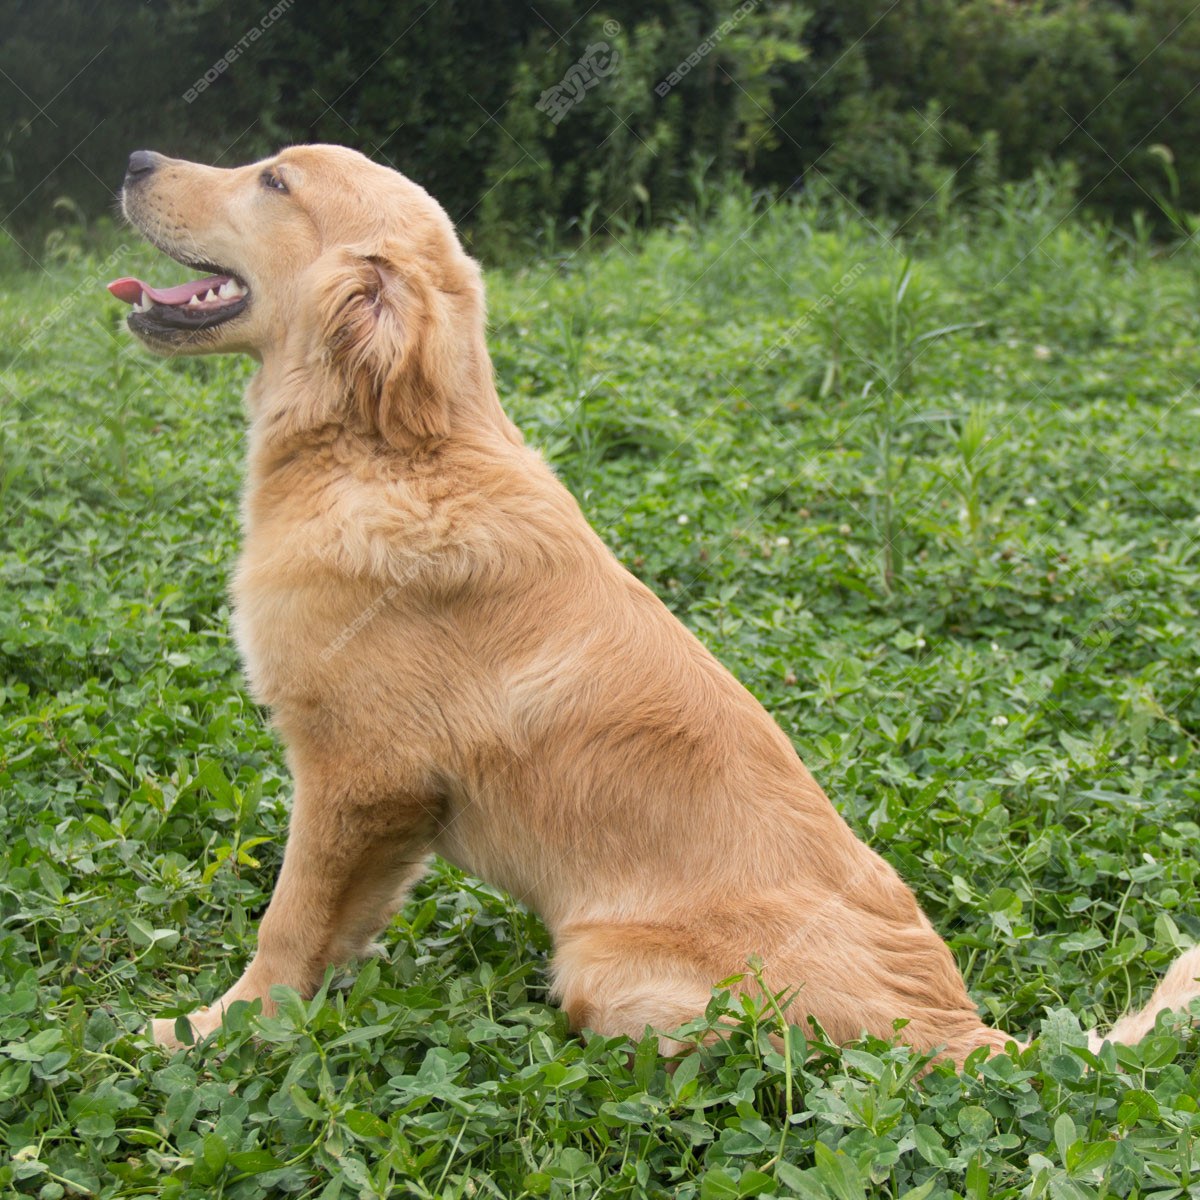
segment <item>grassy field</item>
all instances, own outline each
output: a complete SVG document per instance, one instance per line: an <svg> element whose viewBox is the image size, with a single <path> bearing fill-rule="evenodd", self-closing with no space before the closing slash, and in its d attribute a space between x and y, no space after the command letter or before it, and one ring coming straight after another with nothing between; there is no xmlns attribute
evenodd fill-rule
<svg viewBox="0 0 1200 1200"><path fill-rule="evenodd" d="M989 211L899 243L834 203L771 206L729 194L672 229L574 252L544 247L533 266L490 273L494 357L508 410L554 465L610 545L770 708L855 829L898 866L953 949L987 1018L1039 1039L1021 1056L930 1071L906 1049L874 1041L839 1050L792 1035L787 1057L770 1048L771 1012L746 1010L734 1035L668 1074L652 1045L573 1038L545 997L546 935L536 919L490 888L439 866L386 937L386 955L260 1023L243 1015L214 1047L168 1055L144 1040L140 1022L211 999L241 970L281 859L290 785L266 716L245 697L229 632L226 584L236 552L245 361L152 361L134 347L102 282L127 272L171 284L179 271L122 233L43 272L19 269L16 250L0 245L0 479L4 517L0 599L0 1195L55 1197L750 1197L1178 1197L1200 1188L1200 1036L1166 1019L1141 1048L1090 1056L1081 1033L1141 999L1176 950L1200 937L1198 866L1200 427L1197 254L1086 226L1047 184L997 196ZM707 1022L731 1003L718 992Z"/></svg>

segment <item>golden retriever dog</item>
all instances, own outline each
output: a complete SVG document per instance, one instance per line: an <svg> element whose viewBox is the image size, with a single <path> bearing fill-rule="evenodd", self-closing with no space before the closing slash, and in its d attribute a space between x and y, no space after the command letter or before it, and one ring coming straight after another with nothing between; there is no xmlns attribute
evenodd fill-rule
<svg viewBox="0 0 1200 1200"><path fill-rule="evenodd" d="M345 147L308 145L232 170L135 152L122 194L125 215L158 249L207 277L161 290L127 277L109 289L134 307L127 325L153 351L170 354L250 353L261 365L246 394L249 425L243 550L233 583L234 627L254 697L272 709L296 783L284 862L248 968L219 1000L189 1017L195 1036L212 1035L233 1002L258 1002L270 1014L275 984L311 995L327 968L367 951L435 853L530 904L553 939L552 991L574 1028L640 1038L650 1026L673 1051L670 1032L705 1011L714 983L737 976L785 997L787 1019L806 1028L812 1018L837 1042L894 1032L915 1047L960 1062L978 1046L1000 1051L1013 1038L981 1021L952 955L893 868L852 833L765 709L602 543L571 496L502 410L486 345L482 277L443 209L417 184ZM1180 957L1143 1011L1120 1022L1108 1037L1134 1041L1152 1028L1156 1012L1199 996L1200 947ZM174 1019L153 1021L153 1038L177 1046Z"/></svg>

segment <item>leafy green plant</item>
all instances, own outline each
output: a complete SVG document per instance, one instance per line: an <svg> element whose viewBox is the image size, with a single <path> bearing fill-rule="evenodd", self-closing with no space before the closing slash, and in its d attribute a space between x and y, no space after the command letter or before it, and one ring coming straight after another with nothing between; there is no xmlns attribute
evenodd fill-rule
<svg viewBox="0 0 1200 1200"><path fill-rule="evenodd" d="M874 479L868 518L880 541L881 577L885 591L891 592L904 571L906 524L899 513L898 494L911 460L912 447L906 432L929 421L925 415L912 415L911 395L917 361L929 345L952 334L978 327L979 322L956 322L928 327L936 298L923 279L914 281L914 262L908 256L897 262L892 273L876 278L874 288L863 287L866 318L862 339L855 351L868 373L860 395L866 432L863 457Z"/></svg>
<svg viewBox="0 0 1200 1200"><path fill-rule="evenodd" d="M1175 166L1175 157L1170 147L1159 142L1149 147L1148 152L1161 167L1166 178L1168 191L1166 195L1159 194L1155 197L1158 205L1180 238L1190 242L1200 225L1200 214L1185 211L1182 204L1180 178Z"/></svg>
<svg viewBox="0 0 1200 1200"><path fill-rule="evenodd" d="M986 410L978 404L971 407L961 421L953 444L955 459L952 468L939 473L961 503L961 517L967 540L974 554L981 554L992 537L988 525L999 518L1009 494L1006 489L995 494L994 468L1000 450Z"/></svg>

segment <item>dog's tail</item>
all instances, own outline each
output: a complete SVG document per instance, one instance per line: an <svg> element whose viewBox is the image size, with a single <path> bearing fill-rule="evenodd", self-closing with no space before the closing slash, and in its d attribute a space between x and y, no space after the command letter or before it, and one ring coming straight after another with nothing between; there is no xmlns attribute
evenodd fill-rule
<svg viewBox="0 0 1200 1200"><path fill-rule="evenodd" d="M1200 997L1200 946L1196 946L1180 955L1160 982L1145 1006L1122 1017L1106 1034L1092 1033L1089 1037L1090 1049L1098 1050L1105 1041L1129 1045L1135 1044L1153 1030L1158 1014L1165 1010L1187 1010L1191 1001Z"/></svg>
<svg viewBox="0 0 1200 1200"><path fill-rule="evenodd" d="M1154 1029L1157 1017L1164 1011L1187 1012L1192 1001L1200 998L1200 944L1180 955L1171 966L1143 1007L1120 1018L1108 1032L1092 1031L1088 1036L1088 1048L1097 1053L1106 1041L1129 1046L1136 1045ZM972 1020L968 1017L963 1028L953 1032L945 1039L945 1047L941 1056L961 1064L976 1049L986 1046L996 1053L1003 1053L1011 1042L1023 1049L1029 1044L1026 1038ZM1200 1025L1200 1011L1193 1019Z"/></svg>

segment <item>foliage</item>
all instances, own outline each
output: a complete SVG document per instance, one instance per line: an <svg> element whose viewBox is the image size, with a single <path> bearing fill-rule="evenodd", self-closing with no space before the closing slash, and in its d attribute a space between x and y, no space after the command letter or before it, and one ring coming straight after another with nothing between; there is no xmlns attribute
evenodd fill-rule
<svg viewBox="0 0 1200 1200"><path fill-rule="evenodd" d="M320 5L285 0L252 11L215 0L161 0L139 6L111 0L8 0L0 63L0 208L6 227L43 233L55 220L51 202L66 196L91 218L110 203L129 151L140 146L233 166L293 142L319 140L351 144L419 179L487 248L519 258L527 240L578 222L613 232L659 222L696 198L697 189L734 171L774 194L829 187L871 212L905 216L915 225L935 223L951 203L1003 181L1024 180L1049 160L1076 164L1081 206L1128 224L1140 210L1157 220L1165 191L1160 146L1174 157L1172 208L1200 212L1200 94L1194 86L1200 22L1189 0L1052 0L1032 5L973 0L751 0L726 6L706 0L674 0L653 6L616 0L583 12L568 0L381 4L376 0ZM598 49L604 63L555 120L543 101ZM41 259L37 242L22 237L33 259Z"/></svg>
<svg viewBox="0 0 1200 1200"><path fill-rule="evenodd" d="M243 966L282 855L289 786L277 741L241 687L224 591L235 553L245 361L154 361L133 347L100 283L109 273L170 271L151 251L131 245L116 272L88 255L66 256L48 273L7 270L0 310L0 487L5 507L0 605L0 1189L5 1195L200 1198L429 1196L926 1198L1180 1196L1195 1188L1200 1035L1166 1021L1141 1048L1089 1056L1080 1032L1143 997L1178 947L1198 937L1197 640L1197 259L1189 242L1166 254L1071 216L1072 196L1041 177L984 195L978 215L899 239L829 197L769 204L735 191L705 194L704 215L490 276L495 359L506 404L574 491L600 533L771 709L856 830L898 866L952 946L987 1017L1038 1042L1019 1055L925 1073L907 1050L874 1040L839 1050L791 1034L782 1053L767 1039L775 1014L747 1009L729 1038L668 1070L653 1045L573 1038L545 997L546 934L535 918L496 891L439 866L388 933L384 955L264 1022L241 1010L218 1046L167 1056L138 1032L145 1015L180 1012L217 994ZM719 991L699 1034L729 1005Z"/></svg>

